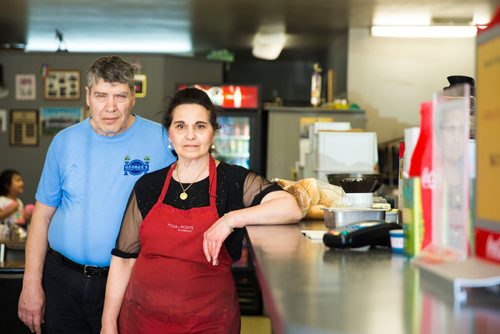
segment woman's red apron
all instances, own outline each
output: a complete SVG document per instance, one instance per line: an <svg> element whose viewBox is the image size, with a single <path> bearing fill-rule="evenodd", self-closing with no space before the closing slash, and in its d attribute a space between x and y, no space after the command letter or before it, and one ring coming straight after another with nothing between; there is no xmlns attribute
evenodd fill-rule
<svg viewBox="0 0 500 334"><path fill-rule="evenodd" d="M202 249L203 233L219 219L215 201L217 178L215 161L210 157L209 170L210 206L182 210L162 203L171 180L175 165L171 166L162 190L157 202L141 224L140 231L141 251L133 269L123 302L119 320L120 333L240 333L240 314L236 290L231 270L232 261L224 245L221 248L218 265L214 266L206 260Z"/></svg>

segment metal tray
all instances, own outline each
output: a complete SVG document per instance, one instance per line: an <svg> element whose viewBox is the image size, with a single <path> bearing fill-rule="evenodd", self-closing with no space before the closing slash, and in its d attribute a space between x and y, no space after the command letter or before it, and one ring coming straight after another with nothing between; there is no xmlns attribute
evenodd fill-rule
<svg viewBox="0 0 500 334"><path fill-rule="evenodd" d="M362 221L373 220L385 220L386 209L347 208L323 208L324 214L324 223L327 228L331 229L343 226L348 224Z"/></svg>

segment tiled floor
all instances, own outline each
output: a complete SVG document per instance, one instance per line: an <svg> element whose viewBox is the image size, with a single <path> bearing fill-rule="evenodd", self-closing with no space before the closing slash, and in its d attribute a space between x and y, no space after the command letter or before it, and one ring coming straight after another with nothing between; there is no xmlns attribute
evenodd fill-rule
<svg viewBox="0 0 500 334"><path fill-rule="evenodd" d="M241 334L271 334L272 332L271 327L271 323L269 318L264 316L241 316Z"/></svg>

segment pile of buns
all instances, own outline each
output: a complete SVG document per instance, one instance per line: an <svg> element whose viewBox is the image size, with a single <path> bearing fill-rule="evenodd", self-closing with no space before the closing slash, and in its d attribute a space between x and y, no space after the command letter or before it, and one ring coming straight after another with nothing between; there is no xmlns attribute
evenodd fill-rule
<svg viewBox="0 0 500 334"><path fill-rule="evenodd" d="M283 179L274 179L275 182L288 192L293 195L302 211L302 218L313 220L318 219L323 219L323 208L327 208L332 207L341 200L344 195L344 192L342 188L313 178L305 178L298 181L291 181Z"/></svg>

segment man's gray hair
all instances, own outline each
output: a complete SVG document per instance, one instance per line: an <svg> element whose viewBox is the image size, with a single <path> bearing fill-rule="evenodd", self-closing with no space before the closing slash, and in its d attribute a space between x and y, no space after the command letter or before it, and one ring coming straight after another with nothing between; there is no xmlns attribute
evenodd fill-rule
<svg viewBox="0 0 500 334"><path fill-rule="evenodd" d="M90 91L100 78L105 82L112 83L118 83L127 84L134 95L134 69L133 65L118 56L104 56L96 59L89 69L87 75L87 86Z"/></svg>

